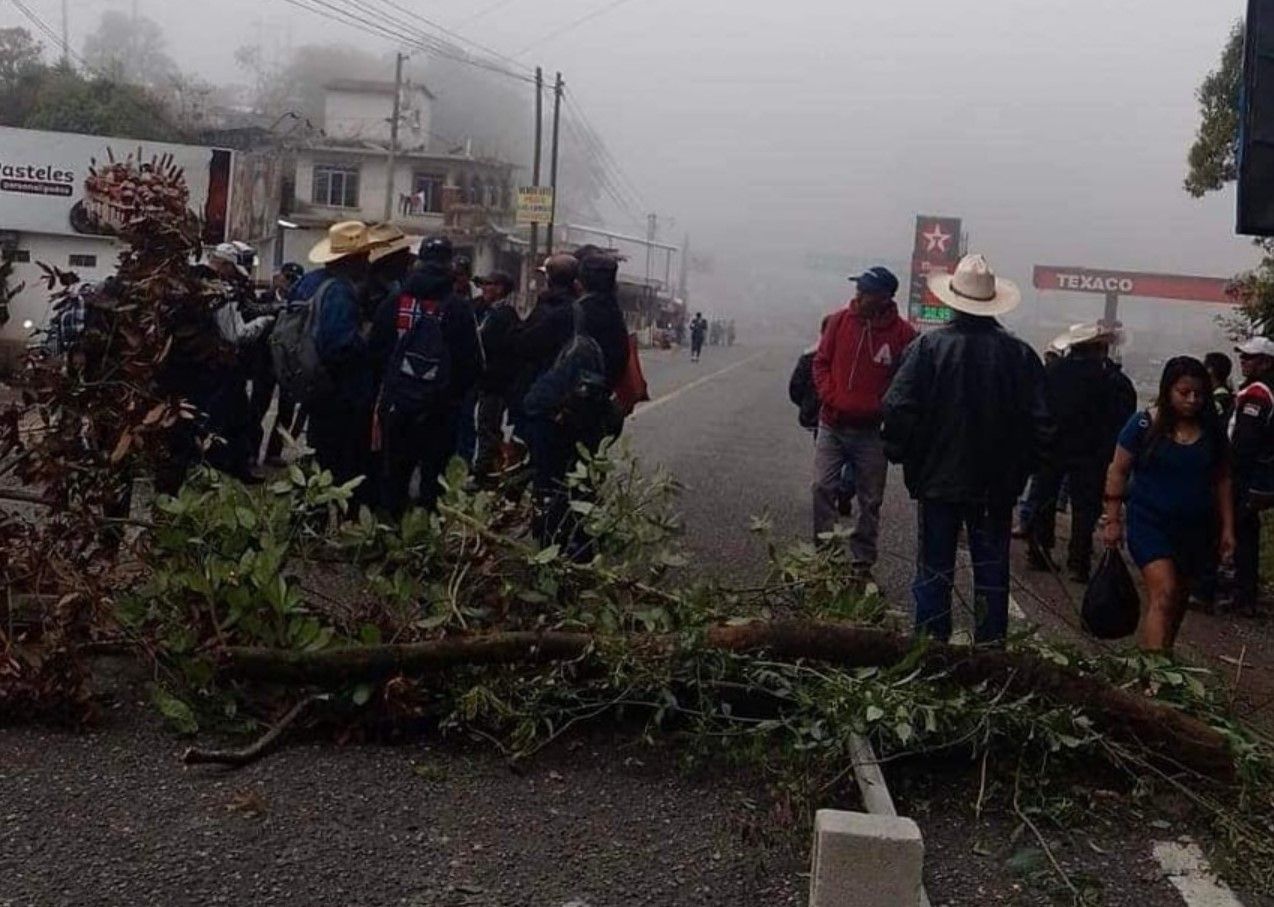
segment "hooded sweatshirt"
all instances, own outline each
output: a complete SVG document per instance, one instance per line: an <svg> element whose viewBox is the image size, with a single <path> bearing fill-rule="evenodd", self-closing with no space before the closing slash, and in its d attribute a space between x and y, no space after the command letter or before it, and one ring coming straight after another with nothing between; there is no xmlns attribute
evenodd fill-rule
<svg viewBox="0 0 1274 907"><path fill-rule="evenodd" d="M831 316L823 333L813 364L814 382L821 402L820 421L831 428L878 428L882 418L882 400L906 348L917 335L916 330L898 314L897 306L891 301L879 313L869 317L854 300L845 308Z"/></svg>

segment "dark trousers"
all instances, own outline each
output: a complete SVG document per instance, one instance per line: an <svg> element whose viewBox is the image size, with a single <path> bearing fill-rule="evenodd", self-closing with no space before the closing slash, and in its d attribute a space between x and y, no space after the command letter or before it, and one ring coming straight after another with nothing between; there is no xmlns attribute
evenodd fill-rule
<svg viewBox="0 0 1274 907"><path fill-rule="evenodd" d="M566 478L578 461L580 444L595 454L604 439L604 433L600 428L582 433L569 431L556 422L548 419L533 418L527 420L524 427L531 460L534 511L532 532L543 547L558 543L574 560L586 560L590 555L590 546L580 530L578 518L570 508L571 494Z"/></svg>
<svg viewBox="0 0 1274 907"><path fill-rule="evenodd" d="M370 407L343 401L314 407L310 412L307 438L319 465L332 473L335 483L343 484L359 476L370 478L368 469L370 445ZM371 499L368 482L364 481L356 493L354 502L356 506Z"/></svg>
<svg viewBox="0 0 1274 907"><path fill-rule="evenodd" d="M407 418L391 413L381 413L381 423L380 506L395 518L401 517L411 505L410 490L413 475L419 470L419 505L427 509L435 508L441 492L440 480L456 451L457 437L457 413L425 418Z"/></svg>
<svg viewBox="0 0 1274 907"><path fill-rule="evenodd" d="M1063 483L1068 482L1072 509L1072 529L1069 544L1067 564L1070 569L1086 573L1091 567L1094 533L1101 514L1104 485L1108 463L1104 458L1045 467L1032 480L1029 503L1030 517L1027 529L1033 552L1050 556L1055 543L1057 509Z"/></svg>
<svg viewBox="0 0 1274 907"><path fill-rule="evenodd" d="M703 337L693 337L692 335L691 348L692 358L699 358L703 349L704 341Z"/></svg>
<svg viewBox="0 0 1274 907"><path fill-rule="evenodd" d="M1252 608L1258 604L1260 585L1260 563L1261 517L1260 512L1251 509L1240 499L1235 510L1235 524L1236 546L1234 560L1234 604L1240 608Z"/></svg>
<svg viewBox="0 0 1274 907"><path fill-rule="evenodd" d="M990 507L984 504L965 504L923 500L918 503L918 567L912 590L916 610L915 617L916 633L947 641L952 631L951 611L958 537L962 527L966 530L974 578L975 641L979 643L1001 642L1007 634L1010 570L1012 503Z"/></svg>

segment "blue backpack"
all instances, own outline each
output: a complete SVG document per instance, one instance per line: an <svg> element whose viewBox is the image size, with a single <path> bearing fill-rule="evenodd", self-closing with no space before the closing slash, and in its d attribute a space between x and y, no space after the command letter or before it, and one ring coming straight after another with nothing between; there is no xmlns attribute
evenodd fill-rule
<svg viewBox="0 0 1274 907"><path fill-rule="evenodd" d="M552 366L535 380L524 399L524 409L529 416L555 420L569 428L585 428L601 422L610 414L612 394L606 380L606 365L604 355L598 342L583 330L583 306L577 301L574 305L574 329L571 337L560 351Z"/></svg>
<svg viewBox="0 0 1274 907"><path fill-rule="evenodd" d="M452 382L452 359L444 329L444 302L421 300L404 293L398 297L397 324L400 336L388 360L382 384L381 407L384 412L410 418L418 418L441 412L447 405Z"/></svg>

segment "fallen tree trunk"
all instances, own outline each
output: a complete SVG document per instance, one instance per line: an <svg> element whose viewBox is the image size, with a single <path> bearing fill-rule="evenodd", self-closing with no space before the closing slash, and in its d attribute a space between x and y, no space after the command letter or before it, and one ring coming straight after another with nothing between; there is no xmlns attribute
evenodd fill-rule
<svg viewBox="0 0 1274 907"><path fill-rule="evenodd" d="M1080 707L1112 738L1144 747L1148 752L1209 777L1230 781L1235 766L1224 737L1206 724L1175 709L1029 654L931 643L919 655L918 666L946 672L954 682L970 687L986 680L1011 695L1036 694L1056 703ZM462 665L534 664L578 659L588 655L596 641L592 634L509 632L409 644L350 647L311 652L234 647L226 649L220 671L225 677L281 684L326 687L384 679L396 675L419 676ZM764 652L778 660L815 660L845 668L894 666L915 653L915 640L882 630L829 622L783 621L712 627L705 632L702 648L741 654ZM630 637L630 643L653 652L674 653L679 642L672 636Z"/></svg>

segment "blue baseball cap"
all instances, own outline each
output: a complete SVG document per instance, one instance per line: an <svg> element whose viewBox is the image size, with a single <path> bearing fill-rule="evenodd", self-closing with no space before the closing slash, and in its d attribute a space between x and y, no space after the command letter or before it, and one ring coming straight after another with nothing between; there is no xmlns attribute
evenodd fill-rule
<svg viewBox="0 0 1274 907"><path fill-rule="evenodd" d="M899 280L888 268L881 266L876 266L855 277L850 277L849 281L857 283L860 291L875 294L881 294L892 297L897 291L899 287Z"/></svg>

